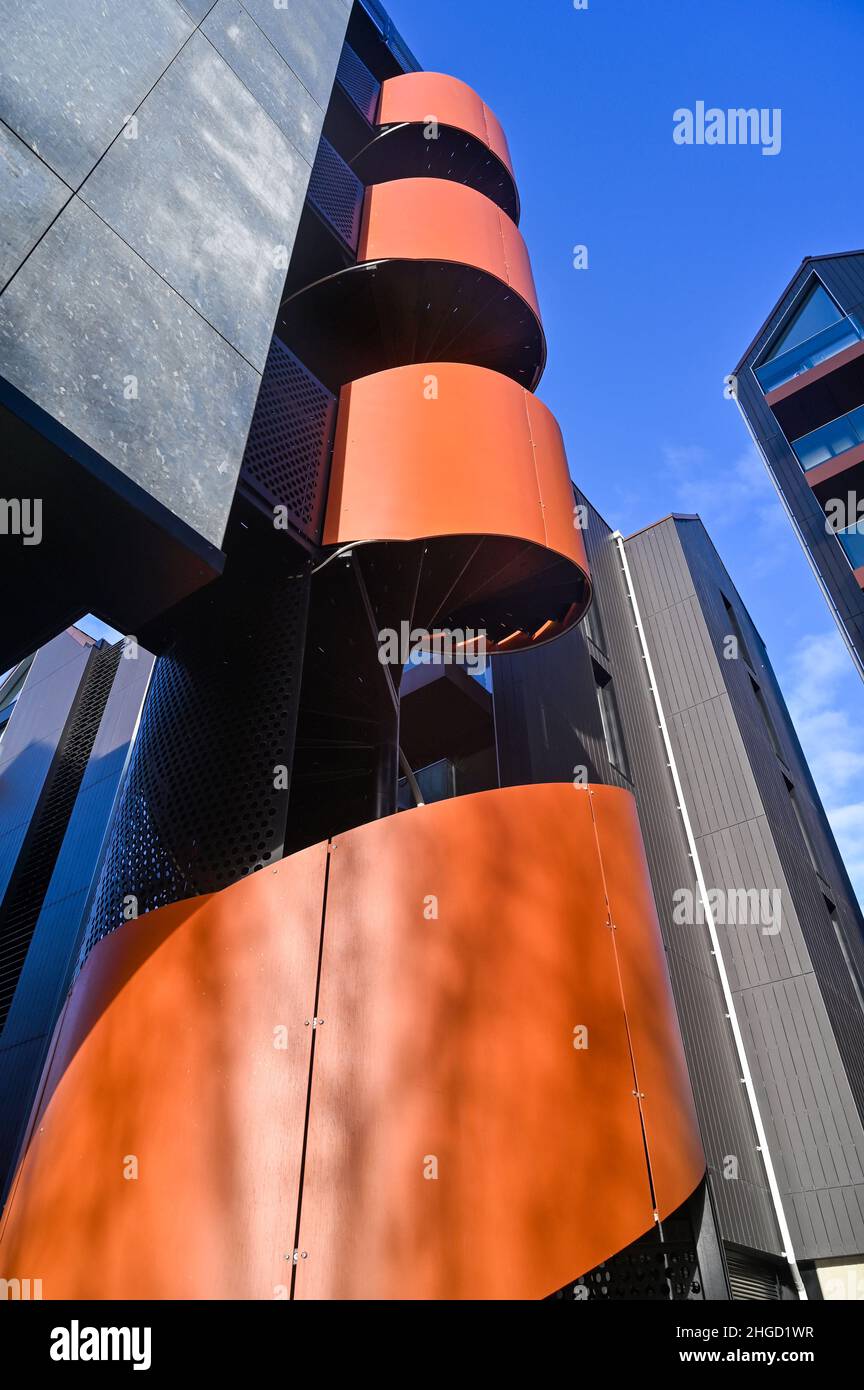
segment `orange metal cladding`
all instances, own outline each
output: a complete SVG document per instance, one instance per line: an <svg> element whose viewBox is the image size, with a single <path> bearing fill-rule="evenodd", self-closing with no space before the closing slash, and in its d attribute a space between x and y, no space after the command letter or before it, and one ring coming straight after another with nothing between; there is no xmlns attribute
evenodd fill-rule
<svg viewBox="0 0 864 1390"><path fill-rule="evenodd" d="M640 1108L661 1219L696 1189L704 1168L632 798L619 789L540 784L457 798L371 823L336 839L330 863L306 1166L296 1296L303 1298L539 1298L563 1286L651 1229L654 1217ZM94 947L58 1027L41 1100L0 1233L0 1277L41 1277L46 1299L269 1298L287 1295L296 1221L311 1039L328 847L318 844L217 894L166 907L122 928ZM587 1048L573 1047L577 1026L587 1028ZM138 1161L138 1178L123 1177L131 1155Z"/></svg>
<svg viewBox="0 0 864 1390"><path fill-rule="evenodd" d="M441 125L448 125L472 135L486 145L504 164L512 175L513 169L506 137L497 117L469 85L449 75L431 72L417 72L404 74L385 80L381 88L377 124L386 125L405 122L427 124L432 117Z"/></svg>
<svg viewBox="0 0 864 1390"><path fill-rule="evenodd" d="M301 1161L311 1030L303 1022L313 1014L327 846L318 845L219 893L175 904L131 922L96 945L80 975L63 1017L32 1137L16 1179L0 1239L0 1276L34 1270L42 1280L45 1299L269 1299L290 1282ZM124 1179L124 1165L131 1154L138 1160L138 1178ZM284 1047L277 1047L276 1029L285 1027Z"/></svg>
<svg viewBox="0 0 864 1390"><path fill-rule="evenodd" d="M435 536L471 535L516 537L559 553L587 577L589 571L581 531L574 525L573 492L560 428L548 408L509 378L485 368L441 361L409 366L370 375L348 384L341 393L324 535L325 545L381 540L411 540ZM429 401L426 384L431 376L437 380L437 397Z"/></svg>
<svg viewBox="0 0 864 1390"><path fill-rule="evenodd" d="M624 1001L635 1062L654 1188L661 1214L669 1215L693 1192L693 1172L702 1173L704 1158L662 939L657 922L650 879L634 800L627 794L602 795L595 788L591 800L602 859Z"/></svg>
<svg viewBox="0 0 864 1390"><path fill-rule="evenodd" d="M465 185L432 178L409 178L378 184L366 190L358 251L358 262L399 259L454 262L483 269L509 286L525 300L539 319L540 313L528 253L518 228L488 197Z"/></svg>
<svg viewBox="0 0 864 1390"><path fill-rule="evenodd" d="M679 1066L680 1047L636 818L629 795L617 789L538 784L456 798L366 825L337 838L331 858L319 1012L326 1022L317 1039L303 1199L297 1297L364 1299L541 1298L578 1277L653 1227L654 1218L628 1033L636 1049L650 1149L659 1153L660 1216L664 1217L698 1185L704 1170L687 1078ZM628 972L642 951L650 958L635 988ZM682 1150L676 1160L655 1127L667 1126ZM606 892L622 911L614 933L610 928ZM629 1013L625 1019L617 955L623 959ZM588 1047L574 1048L574 1028L588 1029ZM663 1067L662 1047L672 1039L670 1064Z"/></svg>

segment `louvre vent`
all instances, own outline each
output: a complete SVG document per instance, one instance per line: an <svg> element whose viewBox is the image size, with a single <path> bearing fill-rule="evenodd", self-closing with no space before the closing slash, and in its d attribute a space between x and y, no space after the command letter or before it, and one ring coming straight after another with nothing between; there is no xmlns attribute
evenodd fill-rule
<svg viewBox="0 0 864 1390"><path fill-rule="evenodd" d="M782 1297L781 1285L778 1273L772 1265L754 1256L726 1248L726 1256L729 1279L733 1300L766 1301L779 1301Z"/></svg>
<svg viewBox="0 0 864 1390"><path fill-rule="evenodd" d="M5 1026L17 985L79 790L120 659L122 643L93 649L54 757L0 913L0 1033Z"/></svg>
<svg viewBox="0 0 864 1390"><path fill-rule="evenodd" d="M275 507L285 507L287 521L310 543L319 543L336 414L336 399L305 367L276 336L271 343L247 443L240 478L240 488L244 495L272 519Z"/></svg>
<svg viewBox="0 0 864 1390"><path fill-rule="evenodd" d="M368 122L373 122L377 109L380 90L380 84L370 70L347 43L343 47L336 73L336 80Z"/></svg>
<svg viewBox="0 0 864 1390"><path fill-rule="evenodd" d="M357 250L364 193L364 185L327 139L322 135L307 189L307 199L327 222L353 256Z"/></svg>

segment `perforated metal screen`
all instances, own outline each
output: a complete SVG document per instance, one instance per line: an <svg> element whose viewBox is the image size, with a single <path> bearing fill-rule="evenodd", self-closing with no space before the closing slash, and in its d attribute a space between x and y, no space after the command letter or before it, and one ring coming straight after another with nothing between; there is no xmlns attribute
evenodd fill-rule
<svg viewBox="0 0 864 1390"><path fill-rule="evenodd" d="M352 254L357 251L364 192L364 186L346 162L323 135L320 141L307 192L307 199L326 220Z"/></svg>
<svg viewBox="0 0 864 1390"><path fill-rule="evenodd" d="M174 643L156 664L130 766L90 913L79 967L96 941L129 919L182 898L220 889L280 857L283 852L306 618L308 578L255 556L256 540L243 551L232 550L225 576L187 602Z"/></svg>
<svg viewBox="0 0 864 1390"><path fill-rule="evenodd" d="M271 517L277 505L285 508L287 522L308 541L316 545L320 537L336 412L336 399L277 337L272 339L247 443L240 479L241 492Z"/></svg>

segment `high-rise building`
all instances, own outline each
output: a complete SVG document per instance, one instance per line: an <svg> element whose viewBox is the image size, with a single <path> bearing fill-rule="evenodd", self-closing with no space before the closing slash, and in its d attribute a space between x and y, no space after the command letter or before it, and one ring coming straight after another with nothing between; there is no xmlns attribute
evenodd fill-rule
<svg viewBox="0 0 864 1390"><path fill-rule="evenodd" d="M730 386L859 672L864 677L864 359L864 251L806 257L739 362Z"/></svg>
<svg viewBox="0 0 864 1390"><path fill-rule="evenodd" d="M756 631L697 519L671 519L624 541L573 487L558 424L534 393L547 353L506 137L488 105L460 80L422 71L378 4L149 1L117 25L88 0L54 21L43 60L61 84L75 53L75 126L58 123L52 84L19 82L3 119L22 173L0 314L0 373L13 453L3 567L35 596L3 633L15 709L0 748L0 775L40 763L27 798L10 797L9 882L0 924L13 1053L29 1025L37 1042L16 1091L0 1092L15 1154L0 1234L0 1277L41 1279L44 1298L722 1298L830 1295L864 1252L861 1104L862 920ZM64 625L89 610L131 636L97 651L100 705L57 813L42 812L67 743L84 666ZM34 24L20 24L0 61L32 73ZM14 903L31 861L44 865L24 929ZM84 798L102 763L112 767L91 824ZM54 859L36 852L47 825Z"/></svg>

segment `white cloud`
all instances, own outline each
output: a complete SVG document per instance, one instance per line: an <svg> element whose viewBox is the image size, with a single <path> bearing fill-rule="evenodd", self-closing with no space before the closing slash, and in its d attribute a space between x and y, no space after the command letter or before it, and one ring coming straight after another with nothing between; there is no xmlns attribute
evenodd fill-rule
<svg viewBox="0 0 864 1390"><path fill-rule="evenodd" d="M839 634L831 629L801 637L787 659L783 683L789 710L858 898L864 902L864 800L857 798L864 787L864 754L860 734L860 680Z"/></svg>

